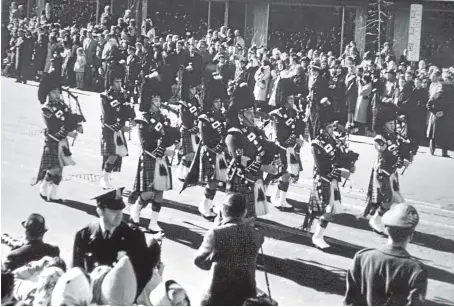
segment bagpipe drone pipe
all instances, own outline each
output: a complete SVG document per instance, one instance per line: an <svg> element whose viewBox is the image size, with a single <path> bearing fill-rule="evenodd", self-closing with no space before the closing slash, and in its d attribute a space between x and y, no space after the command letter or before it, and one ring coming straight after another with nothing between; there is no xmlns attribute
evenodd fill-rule
<svg viewBox="0 0 454 307"><path fill-rule="evenodd" d="M67 130L72 131L77 129L82 123L86 122L85 116L83 114L80 104L78 100L78 96L74 95L72 92L67 89L62 88L62 92L66 92L68 96L68 100L69 112L66 112L65 117L65 126ZM72 106L71 99L75 100L76 106L74 109ZM82 131L79 132L82 133Z"/></svg>

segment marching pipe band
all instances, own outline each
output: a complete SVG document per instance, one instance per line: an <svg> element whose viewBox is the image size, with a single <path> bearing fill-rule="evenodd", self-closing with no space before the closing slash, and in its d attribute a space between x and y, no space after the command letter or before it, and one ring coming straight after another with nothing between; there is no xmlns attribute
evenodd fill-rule
<svg viewBox="0 0 454 307"><path fill-rule="evenodd" d="M339 183L343 186L353 172L359 155L348 149L348 130L336 122L327 120L320 110L328 107L329 103L324 86L317 75L319 68L317 64L310 66L314 73L310 85L307 100L298 95L289 79L280 79L276 89L276 108L269 113L256 109L252 90L245 84L232 83L228 88L216 78L201 86L187 81L193 68L189 65L178 70L172 96L167 103L162 102L162 79L159 67L152 69L149 75L143 76L139 99L140 114L136 116L132 102L137 102L132 91L137 80L131 78L126 91L122 88L121 77L113 71L109 76L110 89L101 94L102 112L101 155L103 156L101 186L105 188L111 188L111 172L120 171L122 158L129 154L124 134L136 125L142 149L132 190L128 200L131 214L130 223L140 226L140 211L151 202L152 212L150 223L145 230L155 234L162 231L157 222L163 199L163 193L172 188L172 162L169 158L178 150L182 154L177 177L184 182L182 190L195 185L202 185L205 189L204 196L198 208L200 215L211 222L220 214L214 209L213 200L218 190L242 193L245 198L248 219L253 222L256 217L269 212L266 196L269 182L278 181L276 192L271 198L271 203L280 210L286 211L293 208L287 203L286 195L292 180L297 181L302 168L300 153L307 121L310 127L312 154L315 162L313 187L305 220L301 228L308 232L315 218L319 219L311 241L317 248L324 249L330 247L324 240L324 233L328 224L340 210L341 202ZM69 91L65 90L76 103L77 115L61 98L58 77L50 73L41 82L39 91L40 101L47 102L43 108L43 113L46 124L46 142L37 182L41 181L40 194L47 201L59 201L56 191L61 180L63 166L74 165L66 136L76 137L85 119L76 96ZM391 204L403 201L398 190L398 180L396 169L408 166L417 150L411 141L391 127L382 131L374 140L379 157L372 171L368 195L368 204L363 215L375 214L369 223L375 231L382 232L379 219ZM261 127L256 127L256 116L272 124L275 140L268 138ZM177 122L161 111L166 109L179 117ZM386 128L389 122L381 122L382 128ZM380 118L394 119L385 114ZM226 97L230 98L230 103L226 103Z"/></svg>

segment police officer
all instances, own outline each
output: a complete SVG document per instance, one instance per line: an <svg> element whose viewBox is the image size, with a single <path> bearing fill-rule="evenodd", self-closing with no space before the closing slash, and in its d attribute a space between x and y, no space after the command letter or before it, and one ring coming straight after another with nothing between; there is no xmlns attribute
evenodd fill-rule
<svg viewBox="0 0 454 307"><path fill-rule="evenodd" d="M94 198L97 203L97 212L99 219L78 231L75 237L73 253L73 266L84 268L87 272L91 272L97 265L105 265L112 266L120 257L124 252L128 255L133 265L139 284L143 283L143 275L140 269L143 265L143 256L147 247L144 234L137 228L132 228L126 223L122 221L122 210L126 207L121 195L123 188L119 189L110 191Z"/></svg>
<svg viewBox="0 0 454 307"><path fill-rule="evenodd" d="M423 305L426 295L428 278L427 271L421 262L414 258L406 251L406 247L413 237L415 229L419 221L419 215L414 207L404 203L393 206L382 218L389 237L387 245L377 249L365 249L358 252L353 259L353 265L347 274L347 288L344 303L346 305Z"/></svg>

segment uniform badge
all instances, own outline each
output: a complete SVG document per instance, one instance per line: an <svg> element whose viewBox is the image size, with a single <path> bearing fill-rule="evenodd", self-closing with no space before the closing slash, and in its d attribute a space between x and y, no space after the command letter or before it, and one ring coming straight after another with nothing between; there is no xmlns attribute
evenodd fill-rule
<svg viewBox="0 0 454 307"><path fill-rule="evenodd" d="M242 156L244 155L244 150L241 148L237 148L235 152L237 154L235 155Z"/></svg>

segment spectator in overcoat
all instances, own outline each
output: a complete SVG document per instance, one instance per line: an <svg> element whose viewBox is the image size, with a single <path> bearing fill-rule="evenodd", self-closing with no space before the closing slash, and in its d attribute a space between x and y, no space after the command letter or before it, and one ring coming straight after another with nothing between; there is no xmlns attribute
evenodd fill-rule
<svg viewBox="0 0 454 307"><path fill-rule="evenodd" d="M241 194L233 193L226 196L222 206L222 209L216 221L215 227L207 232L201 245L196 254L194 262L200 268L204 270L211 270L210 275L210 282L204 294L201 305L243 305L246 299L256 296L256 284L255 275L258 253L264 241L264 235L243 220L246 214L246 206L243 198Z"/></svg>

